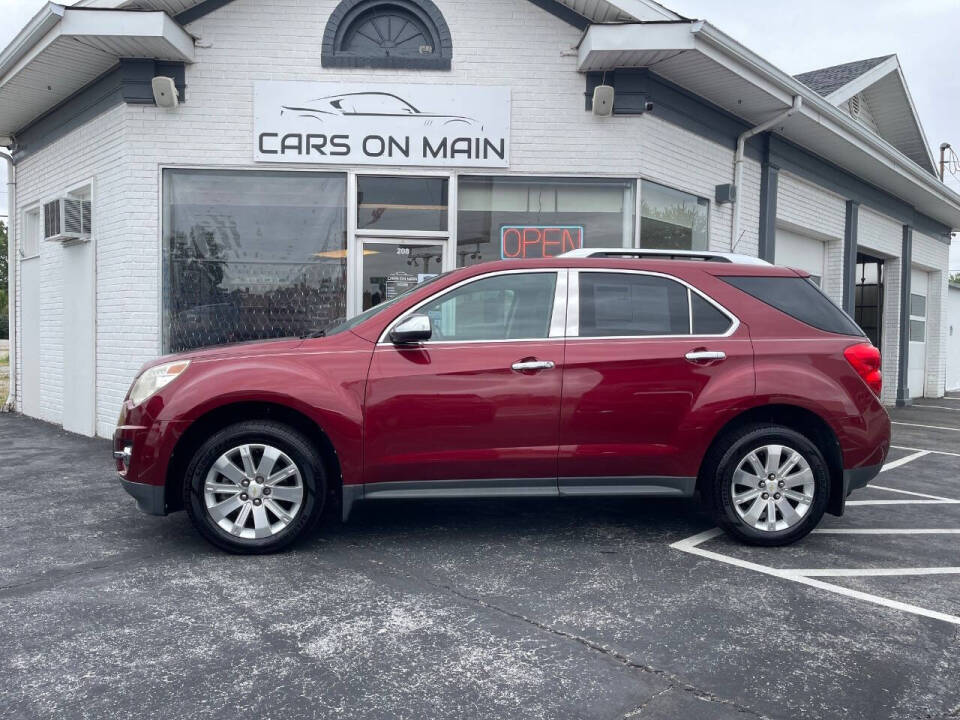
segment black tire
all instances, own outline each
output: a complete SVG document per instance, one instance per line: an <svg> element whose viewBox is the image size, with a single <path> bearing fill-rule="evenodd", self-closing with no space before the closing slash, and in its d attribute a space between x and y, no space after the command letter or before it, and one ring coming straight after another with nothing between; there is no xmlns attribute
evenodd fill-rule
<svg viewBox="0 0 960 720"><path fill-rule="evenodd" d="M830 475L828 466L819 448L804 435L784 426L764 423L745 426L723 437L711 450L705 461L701 487L705 501L716 523L729 535L747 544L762 546L777 546L788 545L801 539L819 524L828 503L830 488ZM797 523L782 530L761 530L750 525L737 513L731 493L734 475L740 462L751 452L767 445L785 445L799 453L808 464L813 475L814 496L809 508Z"/></svg>
<svg viewBox="0 0 960 720"><path fill-rule="evenodd" d="M322 515L327 486L326 475L321 457L307 439L294 429L282 423L262 419L234 424L217 432L199 447L188 465L183 483L185 508L194 526L203 537L220 549L237 554L268 554L282 550L309 533L316 525ZM286 454L298 468L303 488L303 497L299 511L286 527L270 537L246 539L232 535L218 525L207 511L204 494L204 487L208 473L221 455L243 444L263 444L272 446Z"/></svg>

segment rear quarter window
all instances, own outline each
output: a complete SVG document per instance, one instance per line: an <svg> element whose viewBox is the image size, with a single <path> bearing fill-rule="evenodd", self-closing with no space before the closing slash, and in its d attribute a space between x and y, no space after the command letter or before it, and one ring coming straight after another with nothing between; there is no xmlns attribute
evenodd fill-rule
<svg viewBox="0 0 960 720"><path fill-rule="evenodd" d="M806 278L798 277L758 276L726 276L721 279L770 306L810 326L828 332L846 335L864 336L863 331L847 314L833 303L822 291Z"/></svg>

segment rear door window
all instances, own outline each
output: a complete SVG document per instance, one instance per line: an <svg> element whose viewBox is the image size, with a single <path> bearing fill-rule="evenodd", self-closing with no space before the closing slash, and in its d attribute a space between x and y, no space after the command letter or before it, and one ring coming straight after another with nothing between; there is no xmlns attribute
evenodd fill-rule
<svg viewBox="0 0 960 720"><path fill-rule="evenodd" d="M827 332L848 335L864 336L863 330L842 310L838 307L814 284L804 277L762 276L725 276L721 279L770 306L808 325Z"/></svg>
<svg viewBox="0 0 960 720"><path fill-rule="evenodd" d="M638 274L581 271L579 275L579 336L584 337L597 337L687 335L691 331L687 288L679 283L663 277Z"/></svg>

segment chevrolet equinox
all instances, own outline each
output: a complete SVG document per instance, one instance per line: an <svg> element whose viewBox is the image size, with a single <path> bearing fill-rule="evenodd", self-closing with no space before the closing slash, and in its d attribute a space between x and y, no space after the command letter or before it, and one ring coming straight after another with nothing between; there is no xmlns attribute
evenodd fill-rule
<svg viewBox="0 0 960 720"><path fill-rule="evenodd" d="M799 270L712 258L580 257L493 262L444 273L337 326L304 337L204 349L158 359L144 367L126 395L114 440L114 456L122 484L145 512L162 515L184 508L201 535L224 550L248 554L277 551L308 533L329 506L347 519L355 503L404 499L575 496L700 497L721 527L744 543L781 546L806 536L827 512L841 516L847 495L876 477L888 453L891 423L881 402L880 354L859 328Z"/></svg>

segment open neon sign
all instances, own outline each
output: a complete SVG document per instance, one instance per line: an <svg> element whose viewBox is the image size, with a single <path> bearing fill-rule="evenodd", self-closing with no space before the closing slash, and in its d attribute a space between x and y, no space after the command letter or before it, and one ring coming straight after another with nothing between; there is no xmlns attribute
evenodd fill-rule
<svg viewBox="0 0 960 720"><path fill-rule="evenodd" d="M554 257L571 250L580 249L583 245L584 228L580 226L502 226L501 231L501 259L538 259Z"/></svg>

